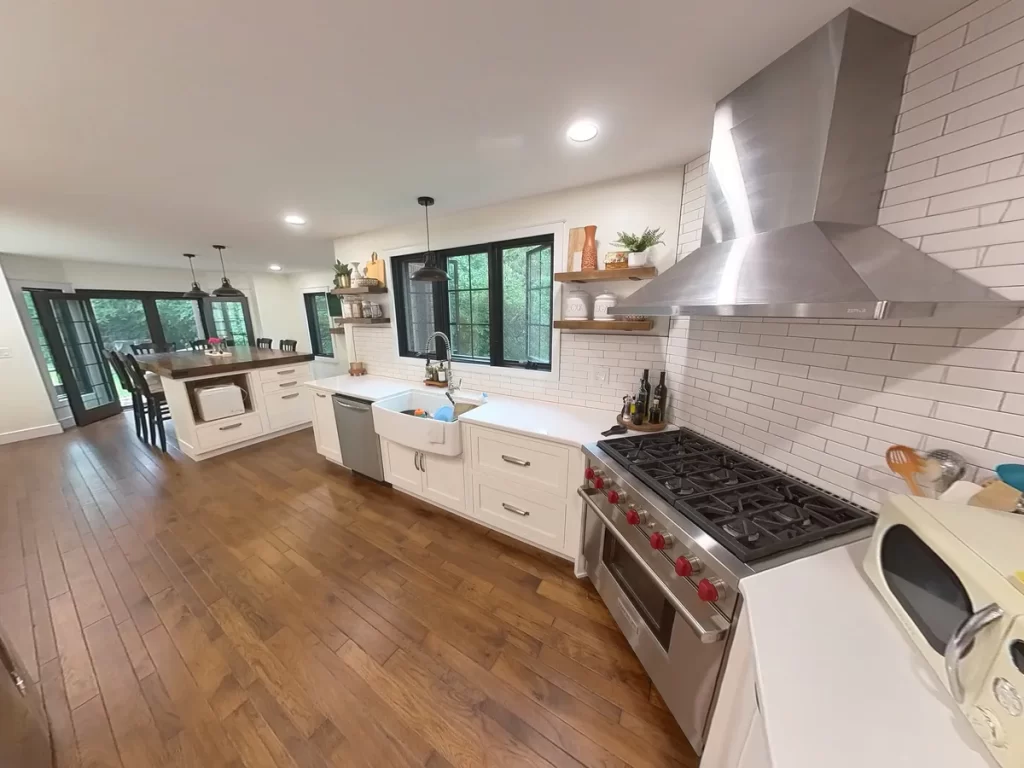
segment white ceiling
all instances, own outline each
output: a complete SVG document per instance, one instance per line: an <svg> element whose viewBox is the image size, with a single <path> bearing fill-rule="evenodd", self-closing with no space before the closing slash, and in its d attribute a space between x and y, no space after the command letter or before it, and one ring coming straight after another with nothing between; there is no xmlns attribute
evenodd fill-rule
<svg viewBox="0 0 1024 768"><path fill-rule="evenodd" d="M843 9L849 0L512 0L288 0L177 0L168 3L133 0L0 0L0 251L129 263L177 264L183 251L195 251L212 266L211 242L227 243L232 266L262 268L274 261L291 268L322 266L332 257L329 239L418 215L417 195L435 195L439 212L473 207L687 161L705 150L714 101ZM914 34L964 4L967 0L869 0L857 7ZM591 145L571 146L563 139L566 124L584 114L599 121L602 133ZM306 214L310 225L298 232L279 221L291 210Z"/></svg>

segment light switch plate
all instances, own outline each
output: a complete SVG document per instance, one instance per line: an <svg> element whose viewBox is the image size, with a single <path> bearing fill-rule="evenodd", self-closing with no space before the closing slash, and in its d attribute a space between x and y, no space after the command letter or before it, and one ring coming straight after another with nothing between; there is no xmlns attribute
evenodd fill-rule
<svg viewBox="0 0 1024 768"><path fill-rule="evenodd" d="M12 354L11 349L6 347L0 347L0 359L7 358L11 358Z"/></svg>
<svg viewBox="0 0 1024 768"><path fill-rule="evenodd" d="M599 366L594 369L593 374L593 381L600 383L607 383L609 379L609 368L604 366Z"/></svg>

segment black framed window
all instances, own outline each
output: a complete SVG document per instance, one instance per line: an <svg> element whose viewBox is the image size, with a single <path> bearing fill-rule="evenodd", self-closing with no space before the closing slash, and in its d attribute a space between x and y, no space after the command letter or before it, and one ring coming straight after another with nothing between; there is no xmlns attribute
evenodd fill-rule
<svg viewBox="0 0 1024 768"><path fill-rule="evenodd" d="M314 355L325 357L334 357L333 340L331 332L331 300L333 296L323 292L304 294L304 304L312 351Z"/></svg>
<svg viewBox="0 0 1024 768"><path fill-rule="evenodd" d="M430 335L440 329L451 339L453 358L461 362L542 370L551 370L553 235L535 237L448 249L437 253L439 264L449 275L448 283L415 282L410 278L425 261L425 253L391 258L394 279L395 309L400 355L408 357L443 356L443 342L427 343Z"/></svg>

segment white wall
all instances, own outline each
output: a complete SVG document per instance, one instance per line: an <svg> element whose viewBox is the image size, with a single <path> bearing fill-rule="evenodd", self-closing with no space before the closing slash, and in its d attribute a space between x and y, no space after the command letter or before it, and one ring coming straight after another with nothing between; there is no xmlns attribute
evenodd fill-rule
<svg viewBox="0 0 1024 768"><path fill-rule="evenodd" d="M515 231L556 222L564 229L596 224L600 265L607 250L619 250L610 245L618 231L640 232L647 226L664 228L666 245L654 249L651 263L663 270L675 261L675 237L678 229L683 168L671 168L588 186L527 198L489 207L442 216L443 200L431 210L431 247L442 248L490 241ZM662 322L652 334L593 334L552 331L561 338L557 377L520 376L478 365L455 364L456 377L469 389L562 403L613 409L620 407L622 395L636 386L643 368L660 368L664 365L667 323ZM418 360L399 357L391 327L350 327L353 353L373 373L412 380L423 379L423 364ZM342 262L365 262L373 251L384 257L388 251L411 248L421 250L426 246L422 219L412 216L405 224L335 241L335 257ZM587 287L595 295L606 290L623 296L636 289L636 284L611 282ZM565 253L555 253L556 265L564 264ZM389 293L386 298L390 306L394 296Z"/></svg>
<svg viewBox="0 0 1024 768"><path fill-rule="evenodd" d="M873 322L685 318L672 322L667 364L672 375L673 420L713 436L844 497L875 508L888 490L903 492L906 486L885 467L883 452L893 442L920 449L953 448L974 465L968 477L986 477L999 462L1024 462L1024 319L1015 308L947 307L927 319ZM1024 296L1024 2L980 0L921 34L915 42L879 223L901 238L959 271L1017 300ZM681 257L698 246L707 164L707 155L686 165L685 219L678 243Z"/></svg>
<svg viewBox="0 0 1024 768"><path fill-rule="evenodd" d="M4 392L0 400L0 444L61 432L25 331L21 322L11 293L4 278L3 264L0 264L0 386Z"/></svg>

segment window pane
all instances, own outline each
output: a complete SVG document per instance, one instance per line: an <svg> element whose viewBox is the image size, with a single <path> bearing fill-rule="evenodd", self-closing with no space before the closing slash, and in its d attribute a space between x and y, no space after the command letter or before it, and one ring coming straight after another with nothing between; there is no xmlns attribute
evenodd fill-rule
<svg viewBox="0 0 1024 768"><path fill-rule="evenodd" d="M322 293L309 296L311 300L307 302L307 311L311 327L315 332L311 341L314 353L323 356L333 356L333 341L330 329L330 315L327 294Z"/></svg>
<svg viewBox="0 0 1024 768"><path fill-rule="evenodd" d="M201 339L204 335L198 301L189 299L163 299L155 299L157 311L166 342L173 345L177 349L185 349L190 342Z"/></svg>
<svg viewBox="0 0 1024 768"><path fill-rule="evenodd" d="M487 251L447 256L446 267L450 277L448 284L448 298L449 330L453 345L453 355L490 361L489 296L489 256Z"/></svg>
<svg viewBox="0 0 1024 768"><path fill-rule="evenodd" d="M429 336L437 330L434 323L434 284L429 282L412 281L411 276L424 264L423 260L397 262L400 266L398 278L402 283L402 293L404 305L404 333L408 352L415 354L434 354L435 346L428 343Z"/></svg>
<svg viewBox="0 0 1024 768"><path fill-rule="evenodd" d="M56 367L51 350L44 333L39 319L34 297L31 291L24 290L23 295L36 339L43 354L49 379L55 390L60 403L66 402L67 398L61 376Z"/></svg>
<svg viewBox="0 0 1024 768"><path fill-rule="evenodd" d="M503 285L503 339L505 360L525 364L531 362L550 366L552 248L548 245L511 247L502 249Z"/></svg>
<svg viewBox="0 0 1024 768"><path fill-rule="evenodd" d="M104 347L122 352L131 352L131 345L152 340L142 300L133 298L94 298L89 300L101 334Z"/></svg>
<svg viewBox="0 0 1024 768"><path fill-rule="evenodd" d="M488 287L488 253L478 253L470 256L470 280L472 288L483 289Z"/></svg>
<svg viewBox="0 0 1024 768"><path fill-rule="evenodd" d="M228 300L213 300L212 305L216 337L224 339L230 339L245 346L249 343L242 302L238 300Z"/></svg>

